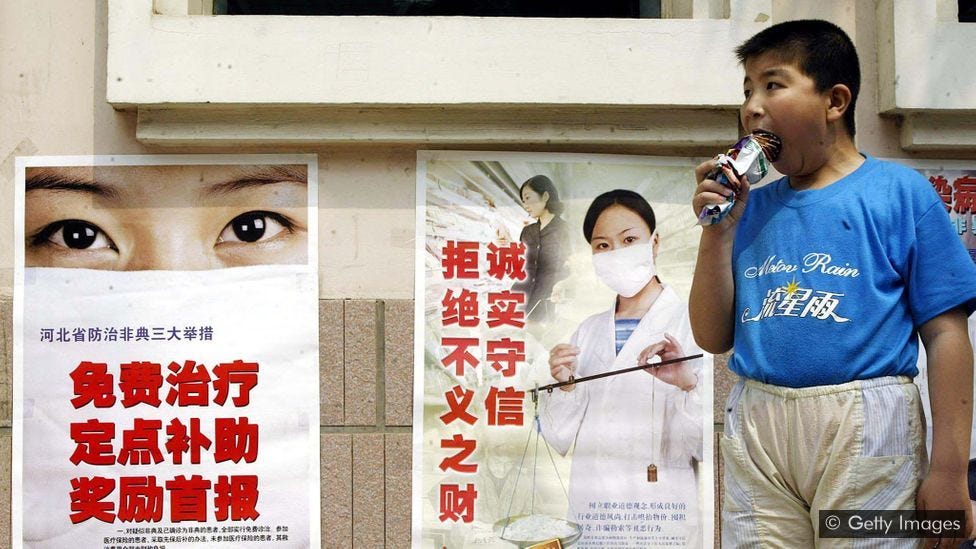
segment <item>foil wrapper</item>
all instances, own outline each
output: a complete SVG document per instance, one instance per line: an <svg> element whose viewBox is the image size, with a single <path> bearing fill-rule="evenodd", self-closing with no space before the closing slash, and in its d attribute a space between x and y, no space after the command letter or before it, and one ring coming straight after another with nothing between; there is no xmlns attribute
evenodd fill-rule
<svg viewBox="0 0 976 549"><path fill-rule="evenodd" d="M733 191L725 203L709 205L703 208L699 215L698 220L698 225L710 225L720 222L728 213L734 205L739 191L738 186L730 182L721 168L728 165L738 177L746 179L750 184L754 184L761 180L768 172L770 163L762 146L757 138L752 135L747 135L739 140L735 145L724 154L720 155L717 162L718 166L705 178L712 179L729 188Z"/></svg>

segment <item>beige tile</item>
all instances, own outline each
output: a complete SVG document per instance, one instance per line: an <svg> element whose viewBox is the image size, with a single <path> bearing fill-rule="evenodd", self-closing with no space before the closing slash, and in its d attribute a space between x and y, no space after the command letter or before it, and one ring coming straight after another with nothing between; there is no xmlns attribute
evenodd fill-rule
<svg viewBox="0 0 976 549"><path fill-rule="evenodd" d="M344 351L344 309L342 300L319 300L319 309L320 412L320 421L323 426L338 426L343 424L344 418L343 410L344 404L344 371L343 367Z"/></svg>
<svg viewBox="0 0 976 549"><path fill-rule="evenodd" d="M397 433L385 435L385 447L386 453L385 460L386 528L385 535L386 547L390 548L401 547L409 547L411 536L411 467L412 437L410 433Z"/></svg>
<svg viewBox="0 0 976 549"><path fill-rule="evenodd" d="M8 541L7 547L12 546L8 543L11 538L11 486L12 442L12 436L10 428L4 428L0 430L0 464L2 464L0 475L0 544L3 541Z"/></svg>
<svg viewBox="0 0 976 549"><path fill-rule="evenodd" d="M723 481L724 467L721 457L720 445L722 432L718 431L714 433L714 451L715 475L715 488L714 492L715 496L714 507L714 547L721 547L721 504L724 487Z"/></svg>
<svg viewBox="0 0 976 549"><path fill-rule="evenodd" d="M12 372L13 366L12 361L13 335L12 320L12 298L4 297L0 299L0 426L11 427L12 409Z"/></svg>
<svg viewBox="0 0 976 549"><path fill-rule="evenodd" d="M352 494L353 486L353 446L352 435L344 434L323 434L320 440L321 488L321 547L352 547L353 508Z"/></svg>
<svg viewBox="0 0 976 549"><path fill-rule="evenodd" d="M384 342L385 372L385 425L407 426L412 424L413 385L414 358L413 349L414 327L414 300L388 300L384 302L385 312L385 338Z"/></svg>
<svg viewBox="0 0 976 549"><path fill-rule="evenodd" d="M714 355L714 423L723 423L725 415L724 407L730 392L737 380L737 376L728 369L728 361L732 353L730 352L719 355Z"/></svg>
<svg viewBox="0 0 976 549"><path fill-rule="evenodd" d="M385 529L384 434L354 434L353 439L353 540L352 547L373 549L384 546Z"/></svg>
<svg viewBox="0 0 976 549"><path fill-rule="evenodd" d="M345 320L344 333L344 376L345 380L344 425L378 425L377 412L377 314L378 302L371 300L347 300L344 304L344 316Z"/></svg>

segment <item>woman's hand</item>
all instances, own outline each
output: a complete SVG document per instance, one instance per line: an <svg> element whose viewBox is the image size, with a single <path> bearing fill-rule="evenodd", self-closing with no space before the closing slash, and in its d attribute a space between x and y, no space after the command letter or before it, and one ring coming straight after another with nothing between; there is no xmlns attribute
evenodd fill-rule
<svg viewBox="0 0 976 549"><path fill-rule="evenodd" d="M693 371L689 363L687 361L661 366L651 366L644 371L664 382L677 387L682 390L689 391L695 388L698 382L698 377ZM683 349L678 341L669 334L664 333L665 339L649 346L639 354L637 365L646 365L656 356L665 361L681 358L685 356Z"/></svg>
<svg viewBox="0 0 976 549"><path fill-rule="evenodd" d="M574 376L577 368L577 356L579 355L580 349L569 344L557 344L550 352L549 363L551 376L560 382L568 381L571 376ZM575 389L575 384L572 384L560 387L561 390L569 392Z"/></svg>

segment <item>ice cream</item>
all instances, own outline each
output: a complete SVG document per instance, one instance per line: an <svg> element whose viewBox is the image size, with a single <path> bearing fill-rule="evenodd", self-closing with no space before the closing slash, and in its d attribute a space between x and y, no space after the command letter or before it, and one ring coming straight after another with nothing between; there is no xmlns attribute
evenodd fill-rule
<svg viewBox="0 0 976 549"><path fill-rule="evenodd" d="M722 166L729 166L738 177L746 179L752 185L763 178L768 171L769 164L778 158L782 144L780 138L770 132L762 130L754 130L751 134L743 137L724 154L719 155L716 168L706 176L706 179L712 179L732 189L733 194L728 197L725 203L705 206L699 214L698 225L710 225L721 221L733 206L739 191L738 186L730 182L722 170Z"/></svg>

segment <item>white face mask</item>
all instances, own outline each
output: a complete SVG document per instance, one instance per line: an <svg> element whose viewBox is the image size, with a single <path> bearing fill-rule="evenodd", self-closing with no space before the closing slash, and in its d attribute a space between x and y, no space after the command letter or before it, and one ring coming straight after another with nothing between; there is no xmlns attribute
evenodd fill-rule
<svg viewBox="0 0 976 549"><path fill-rule="evenodd" d="M633 245L607 252L593 254L592 259L596 275L609 287L621 296L626 297L633 297L645 287L657 273L654 261L652 243Z"/></svg>

